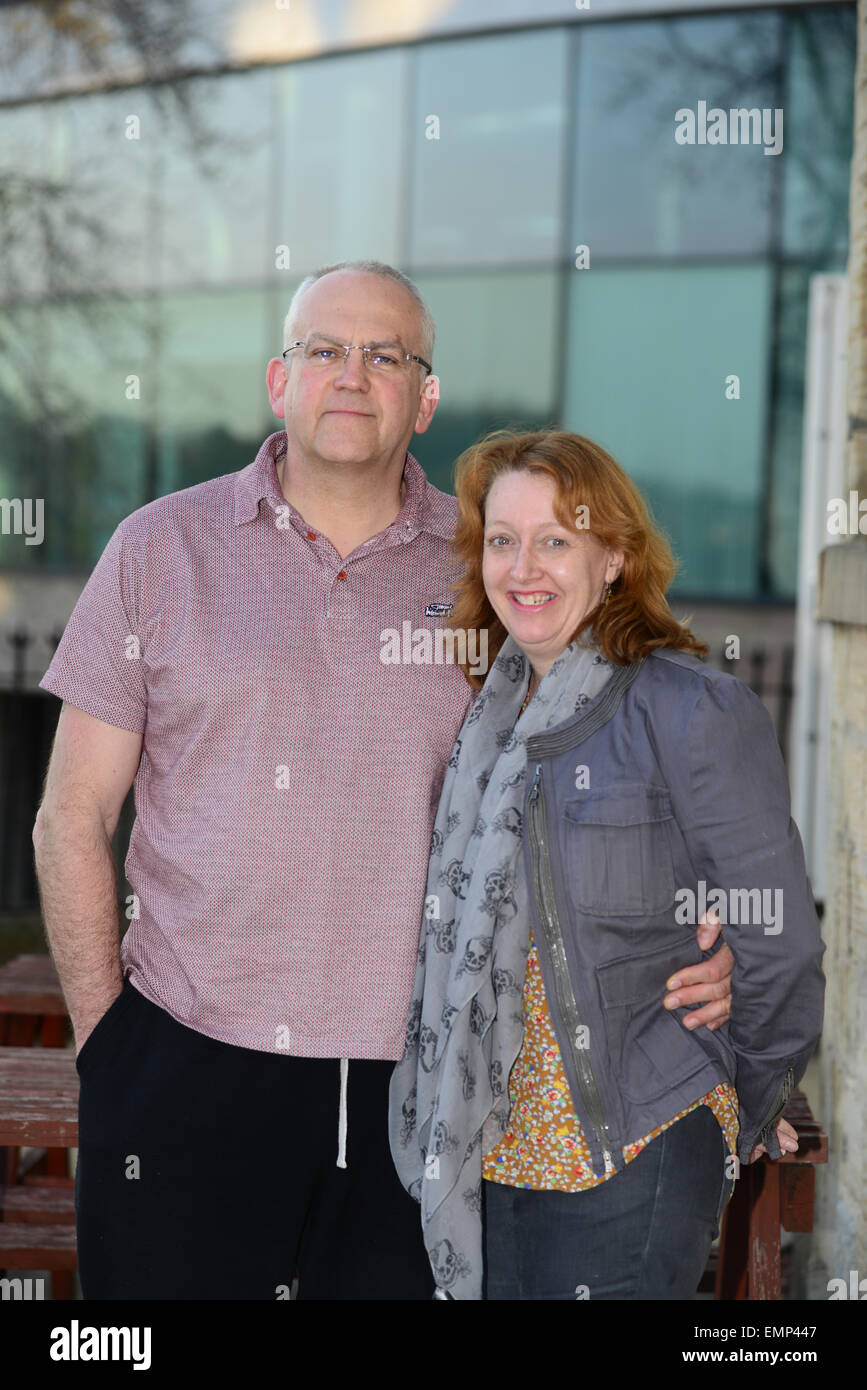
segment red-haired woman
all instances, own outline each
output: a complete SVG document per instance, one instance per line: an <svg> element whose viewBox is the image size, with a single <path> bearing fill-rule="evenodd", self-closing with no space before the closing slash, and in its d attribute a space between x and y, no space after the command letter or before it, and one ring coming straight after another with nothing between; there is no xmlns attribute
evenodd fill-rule
<svg viewBox="0 0 867 1390"><path fill-rule="evenodd" d="M461 517L455 544L465 568L449 623L453 630L486 628L492 664L475 700L449 762L434 829L427 893L439 912L424 924L405 1054L391 1082L391 1146L401 1180L420 1202L424 1236L441 1297L500 1299L683 1299L695 1291L740 1163L796 1147L795 1134L780 1116L820 1034L823 991L821 938L779 749L768 713L747 686L699 659L708 649L673 617L665 597L675 564L634 483L607 452L581 436L553 431L524 434L501 431L468 450L458 462L456 484ZM666 979L687 959L700 960L694 925L705 904L716 910L734 954L731 1023L689 1032L660 1002Z"/></svg>

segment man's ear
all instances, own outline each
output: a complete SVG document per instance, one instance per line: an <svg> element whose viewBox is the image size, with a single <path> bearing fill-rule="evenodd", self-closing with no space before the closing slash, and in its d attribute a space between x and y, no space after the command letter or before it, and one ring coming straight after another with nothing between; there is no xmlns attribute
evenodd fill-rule
<svg viewBox="0 0 867 1390"><path fill-rule="evenodd" d="M287 366L284 358L273 358L269 361L266 373L266 386L272 411L278 418L285 418L284 401L284 394L287 377Z"/></svg>
<svg viewBox="0 0 867 1390"><path fill-rule="evenodd" d="M414 428L415 433L424 433L430 425L440 397L440 380L435 374L429 374L425 381L420 401L418 414Z"/></svg>

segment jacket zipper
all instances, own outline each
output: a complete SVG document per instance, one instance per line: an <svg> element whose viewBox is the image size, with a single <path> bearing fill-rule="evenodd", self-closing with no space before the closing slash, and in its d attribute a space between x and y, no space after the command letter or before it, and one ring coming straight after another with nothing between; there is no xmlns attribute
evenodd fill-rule
<svg viewBox="0 0 867 1390"><path fill-rule="evenodd" d="M756 1142L764 1143L767 1148L768 1131L780 1116L788 1103L794 1088L794 1073L792 1067L788 1067L774 1102L757 1132L758 1137Z"/></svg>
<svg viewBox="0 0 867 1390"><path fill-rule="evenodd" d="M608 1126L598 1085L591 1065L589 1049L575 1047L581 1025L577 1003L569 975L553 887L547 844L547 830L544 798L540 795L542 766L538 763L529 799L529 837L537 899L546 920L546 931L558 1004L570 1041L570 1048L586 1111L603 1154L606 1174L615 1171Z"/></svg>

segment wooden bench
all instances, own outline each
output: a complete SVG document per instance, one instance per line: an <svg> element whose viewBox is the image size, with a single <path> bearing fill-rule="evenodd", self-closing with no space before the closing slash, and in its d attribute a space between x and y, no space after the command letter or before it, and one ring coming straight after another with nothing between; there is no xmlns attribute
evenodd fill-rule
<svg viewBox="0 0 867 1390"><path fill-rule="evenodd" d="M67 1042L69 1029L66 1006L53 962L48 954L19 956L0 967L0 1045L23 1046L40 1044L44 1047L63 1047ZM39 1154L38 1163L43 1172L59 1176L67 1173L67 1158L63 1150L48 1150ZM19 1156L15 1148L0 1150L0 1184L14 1181L20 1166Z"/></svg>
<svg viewBox="0 0 867 1390"><path fill-rule="evenodd" d="M765 1156L756 1163L742 1167L723 1219L718 1250L708 1267L700 1289L713 1289L716 1300L780 1300L782 1296L782 1270L780 1228L790 1232L810 1232L813 1228L815 1166L828 1162L828 1137L813 1116L805 1096L797 1089L783 1115L798 1133L799 1149L773 1162Z"/></svg>
<svg viewBox="0 0 867 1390"><path fill-rule="evenodd" d="M71 1049L28 1047L0 1047L0 1146L41 1146L68 1149L77 1145L77 1107L79 1086L74 1054Z"/></svg>
<svg viewBox="0 0 867 1390"><path fill-rule="evenodd" d="M0 1190L0 1229L3 1222L24 1225L50 1225L75 1226L74 1184L72 1179L47 1179L36 1177L27 1177L20 1184Z"/></svg>
<svg viewBox="0 0 867 1390"><path fill-rule="evenodd" d="M813 1230L814 1166L828 1161L828 1138L814 1118L801 1091L796 1091L784 1115L799 1135L799 1150L773 1163L766 1157L742 1168L723 1221L718 1253L709 1269L716 1299L780 1300L781 1296L780 1227L792 1232ZM0 1146L41 1146L66 1149L77 1146L78 1078L71 1049L0 1046ZM0 1197L0 1264L13 1269L48 1269L58 1272L54 1296L76 1265L71 1178L25 1175L20 1183L10 1182Z"/></svg>
<svg viewBox="0 0 867 1390"><path fill-rule="evenodd" d="M67 1040L67 1008L52 959L47 955L21 955L0 967L0 1045L25 1046L39 1041L45 1047L63 1046Z"/></svg>
<svg viewBox="0 0 867 1390"><path fill-rule="evenodd" d="M41 1226L25 1223L11 1223L0 1220L0 1268L7 1270L48 1270L53 1274L52 1289L54 1299L70 1299L72 1295L71 1281L66 1286L61 1276L73 1274L77 1268L76 1234L74 1225L53 1224Z"/></svg>
<svg viewBox="0 0 867 1390"><path fill-rule="evenodd" d="M21 1047L0 1047L0 1144L15 1152L26 1146L66 1150L77 1145L78 1125L78 1081L73 1050L61 1048ZM54 1298L72 1298L72 1273L77 1267L73 1181L70 1177L15 1171L0 1192L0 1267L16 1270L43 1269L51 1270Z"/></svg>

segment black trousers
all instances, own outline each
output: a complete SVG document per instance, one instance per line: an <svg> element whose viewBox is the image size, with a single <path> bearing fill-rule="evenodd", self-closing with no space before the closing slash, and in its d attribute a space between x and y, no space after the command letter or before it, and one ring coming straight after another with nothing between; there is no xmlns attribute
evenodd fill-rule
<svg viewBox="0 0 867 1390"><path fill-rule="evenodd" d="M80 1278L85 1299L277 1300L286 1297L297 1273L299 1299L430 1299L435 1288L421 1235L419 1208L400 1185L390 1155L387 1130L388 1090L393 1061L349 1061L346 1168L337 1168L340 1061L271 1054L222 1043L178 1023L128 983L85 1042L77 1062L81 1082L76 1203Z"/></svg>

